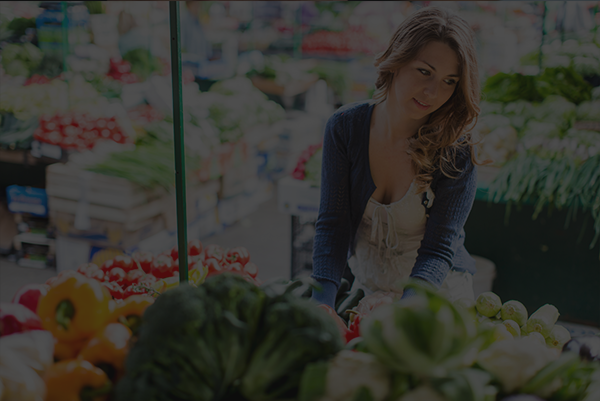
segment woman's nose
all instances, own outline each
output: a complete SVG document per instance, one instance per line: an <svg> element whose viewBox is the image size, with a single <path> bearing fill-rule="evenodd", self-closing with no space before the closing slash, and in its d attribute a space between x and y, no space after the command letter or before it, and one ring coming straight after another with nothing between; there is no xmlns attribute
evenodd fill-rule
<svg viewBox="0 0 600 401"><path fill-rule="evenodd" d="M433 99L437 97L437 95L438 87L436 82L432 82L428 84L425 87L424 93L426 94L429 99Z"/></svg>

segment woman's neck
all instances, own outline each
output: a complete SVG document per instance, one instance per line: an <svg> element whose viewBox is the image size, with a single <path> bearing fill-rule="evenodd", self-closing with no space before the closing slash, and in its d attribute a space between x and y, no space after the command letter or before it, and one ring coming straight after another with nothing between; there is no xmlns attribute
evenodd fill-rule
<svg viewBox="0 0 600 401"><path fill-rule="evenodd" d="M377 113L376 118L381 130L387 138L394 142L401 141L405 141L416 134L419 128L426 123L427 119L416 120L409 117L402 113L394 100L389 98L389 97L375 107Z"/></svg>

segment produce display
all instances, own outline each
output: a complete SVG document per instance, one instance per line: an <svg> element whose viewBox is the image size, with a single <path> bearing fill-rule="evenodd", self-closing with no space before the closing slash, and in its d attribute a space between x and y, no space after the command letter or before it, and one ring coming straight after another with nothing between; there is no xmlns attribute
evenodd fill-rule
<svg viewBox="0 0 600 401"><path fill-rule="evenodd" d="M138 400L283 401L600 401L600 334L577 335L560 322L560 311L551 303L529 311L519 300L503 300L495 292L484 292L475 299L449 300L445 294L411 280L405 284L415 295L401 300L402 293L352 291L349 281L342 279L333 308L308 299L320 286L311 278L260 280L259 269L244 246L228 248L194 239L187 243L187 266L180 266L179 247L159 253L137 251L129 254L96 253L94 262L62 271L42 284L26 284L13 295L11 303L0 303L0 401L133 401ZM124 178L145 190L163 189L172 192L175 182L172 82L168 60L154 55L158 43L110 56L88 42L101 56L89 59L80 48L64 57L44 53L33 43L36 18L13 18L0 15L0 80L0 146L5 149L30 150L34 141L61 147L81 168L95 173ZM597 246L600 235L600 133L595 130L600 121L600 51L597 31L594 38L550 42L520 60L526 66L542 66L539 74L499 73L487 78L476 131L484 140L476 151L499 171L487 189L491 200L513 204L534 203L534 219L546 208L567 209L572 220L579 210L591 211L596 234L589 247ZM248 145L271 125L286 118L286 110L260 90L256 77L282 87L324 79L335 95L334 104L365 93L363 57L370 59L384 47L385 26L358 1L346 6L325 2L300 6L297 13L283 6L279 25L289 36L274 45L293 42L294 55L251 52L235 77L214 82L184 69L182 93L186 176L195 184L224 175L235 148L245 159ZM320 188L323 144L315 142L300 154L291 177ZM102 14L108 6L87 2L80 7ZM302 16L298 27L285 26L286 14ZM228 57L228 43L213 48L224 63ZM187 269L188 282L180 283L180 269ZM256 30L255 24L240 23L249 34ZM212 7L206 16L220 15L221 9ZM388 20L404 18L408 8ZM201 92L198 81L211 87ZM374 9L393 10L388 4Z"/></svg>
<svg viewBox="0 0 600 401"><path fill-rule="evenodd" d="M52 116L41 116L39 126L34 132L34 139L43 142L58 146L64 149L74 149L78 150L93 149L96 144L99 140L111 140L118 143L133 143L134 138L128 137L127 133L119 124L116 117L102 118L95 118L86 113L81 113L72 112L68 113L58 113Z"/></svg>
<svg viewBox="0 0 600 401"><path fill-rule="evenodd" d="M308 34L303 37L301 47L303 52L312 55L319 55L345 57L353 57L358 53L362 53L371 55L381 48L381 44L376 40L369 37L363 30L355 28L349 28L348 30L342 31L335 31L321 30Z"/></svg>
<svg viewBox="0 0 600 401"><path fill-rule="evenodd" d="M600 337L592 336L569 340L560 337L559 326L554 324L559 313L549 304L527 317L527 312L518 301L509 301L502 304L495 293L482 294L476 302L461 300L452 303L443 296L416 283L407 285L418 292L417 296L401 301L390 299L390 295L380 294L374 297L376 306L367 313L361 314L360 337L350 341L345 349L329 360L308 365L304 373L298 400L446 400L595 400L599 395L600 364L591 358L587 349L597 347ZM512 336L505 327L520 327L510 321L522 323L530 333L538 334L542 341L535 335ZM486 315L493 317L497 322L492 323ZM545 341L542 332L547 334Z"/></svg>
<svg viewBox="0 0 600 401"><path fill-rule="evenodd" d="M322 151L323 153L322 143L314 145L311 145L302 152L292 173L292 177L298 180L308 181L313 186L320 187L321 181Z"/></svg>
<svg viewBox="0 0 600 401"><path fill-rule="evenodd" d="M594 400L600 393L600 335L573 337L558 323L559 311L549 303L530 314L518 300L503 301L493 292L482 293L475 301L464 299L451 302L442 294L411 281L406 285L417 294L403 301L395 293L350 294L347 281L341 286L336 301L337 310L305 299L320 287L310 279L274 280L263 284L256 278L258 271L245 247L227 249L195 240L188 243L189 283L179 285L178 247L157 255L141 252L104 261L101 267L91 264L80 266L77 271L65 271L42 285L25 287L16 294L13 303L0 305L2 347L15 347L6 358L16 358L24 374L18 378L0 375L5 390L17 399L76 400L103 395L108 400L185 399L226 400L381 400L502 401L525 395L549 401ZM33 351L40 362L24 357ZM345 314L337 315L347 305L351 308Z"/></svg>
<svg viewBox="0 0 600 401"><path fill-rule="evenodd" d="M519 74L498 74L489 78L485 85L486 101L481 104L482 113L476 129L483 139L479 155L482 159L491 159L500 170L489 185L489 198L496 202L507 201L507 214L512 204L530 202L535 205L534 220L545 207L568 210L567 225L579 210L590 211L594 220L595 236L590 244L590 249L597 245L600 234L600 206L597 201L600 196L600 182L596 177L600 169L599 132L582 129L576 122L600 122L599 93L571 66L546 68L540 76L527 76Z"/></svg>

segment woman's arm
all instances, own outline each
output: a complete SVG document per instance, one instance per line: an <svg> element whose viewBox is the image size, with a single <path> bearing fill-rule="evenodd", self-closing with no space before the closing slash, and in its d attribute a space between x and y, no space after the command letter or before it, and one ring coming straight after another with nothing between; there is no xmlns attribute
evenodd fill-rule
<svg viewBox="0 0 600 401"><path fill-rule="evenodd" d="M426 226L426 231L418 252L418 256L410 277L421 278L439 289L453 264L453 259L459 247L464 243L464 226L473 205L477 188L477 171L471 160L470 151L464 150L459 152L456 163L457 168L462 170L457 178L449 178L441 173L435 193L435 200L429 212L429 216Z"/></svg>
<svg viewBox="0 0 600 401"><path fill-rule="evenodd" d="M326 126L323 145L321 189L320 204L318 218L315 226L316 230L313 251L313 277L320 283L323 288L321 292L313 292L313 300L334 307L336 294L346 265L350 237L351 215L350 210L349 177L351 164L347 150L347 136L341 120L342 114L337 112L328 121Z"/></svg>

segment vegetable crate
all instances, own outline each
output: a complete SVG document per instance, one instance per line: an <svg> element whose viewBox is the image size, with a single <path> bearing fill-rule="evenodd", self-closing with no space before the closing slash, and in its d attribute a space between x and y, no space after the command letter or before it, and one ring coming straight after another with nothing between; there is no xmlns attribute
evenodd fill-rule
<svg viewBox="0 0 600 401"><path fill-rule="evenodd" d="M594 234L592 225L584 223L593 219L589 213L580 213L569 226L565 227L567 212L554 210L550 216L547 211L543 211L536 220L532 219L533 205L524 205L519 209L513 207L508 219L505 221L506 203L488 203L485 191L480 190L465 227L466 236L465 245L469 252L490 259L496 265L497 273L492 290L503 299L518 299L530 310L535 310L547 302L555 305L561 312L560 320L600 327L600 306L598 302L598 291L600 280L600 266L598 244L592 249L588 249Z"/></svg>

